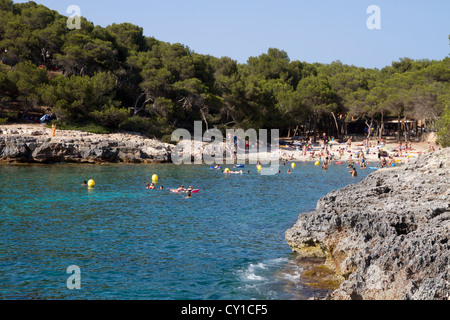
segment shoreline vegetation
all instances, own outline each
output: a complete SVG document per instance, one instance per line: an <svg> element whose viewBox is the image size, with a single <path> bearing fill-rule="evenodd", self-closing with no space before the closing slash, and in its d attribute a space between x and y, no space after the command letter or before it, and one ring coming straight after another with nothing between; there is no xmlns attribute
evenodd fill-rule
<svg viewBox="0 0 450 320"><path fill-rule="evenodd" d="M312 136L316 143L317 134L324 132L338 140L367 131L367 138L395 135L397 140L412 141L422 138L424 133L435 131L439 142L443 147L450 145L450 57L439 60L401 58L380 70L347 65L337 60L328 64L291 60L285 51L270 47L266 53L248 59L247 63L240 63L228 57L217 57L197 53L185 45L178 43L171 44L145 35L143 28L129 23L114 24L102 27L81 17L80 29L67 29L68 17L35 2L20 3L4 0L0 5L0 124L29 120L39 122L40 117L50 113L57 116L52 120L59 128L74 129L96 133L108 133L117 130L138 132L150 138L156 138L168 143L172 132L177 129L185 129L192 132L195 121L201 121L206 129L217 128L223 132L227 129L280 129L280 136Z"/></svg>

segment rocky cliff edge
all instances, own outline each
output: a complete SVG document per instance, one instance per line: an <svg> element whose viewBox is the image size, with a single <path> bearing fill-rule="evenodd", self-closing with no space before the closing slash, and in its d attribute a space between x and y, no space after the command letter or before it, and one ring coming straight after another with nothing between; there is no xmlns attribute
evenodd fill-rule
<svg viewBox="0 0 450 320"><path fill-rule="evenodd" d="M349 300L355 299L396 300L449 300L450 294L450 147L420 157L416 160L399 168L383 169L373 173L361 182L332 192L319 200L315 211L301 214L295 225L286 232L286 240L298 257L323 259L323 267L332 271L332 280L338 284L337 289L328 294L327 299Z"/></svg>
<svg viewBox="0 0 450 320"><path fill-rule="evenodd" d="M51 129L40 126L13 126L0 128L0 162L49 163L61 162L72 163L158 163L171 161L170 155L174 146L157 140L144 137L137 134L121 133L102 135L76 131L58 131L55 137L51 137Z"/></svg>

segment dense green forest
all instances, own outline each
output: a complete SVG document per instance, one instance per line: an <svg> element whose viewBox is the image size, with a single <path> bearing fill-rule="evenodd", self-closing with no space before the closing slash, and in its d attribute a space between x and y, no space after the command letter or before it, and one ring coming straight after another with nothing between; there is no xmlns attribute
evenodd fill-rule
<svg viewBox="0 0 450 320"><path fill-rule="evenodd" d="M411 130L406 122L400 127L401 121L409 119L421 120L421 127L438 130L441 144L450 146L450 57L440 61L401 59L380 70L346 65L338 61L328 64L291 61L286 52L272 47L258 57L250 57L245 65L226 57L220 58L196 53L184 45L167 43L144 35L141 27L129 23L115 24L105 27L97 26L82 17L80 30L67 28L67 17L34 2L17 4L10 0L0 0L0 107L0 123L19 117L24 111L49 110L57 115L59 126L69 128L86 128L103 131L119 129L139 132L166 140L175 128L193 129L194 120L202 120L204 128L281 129L281 135L308 135L326 131L328 135L340 138L345 136L354 123L361 123L368 128L372 125L375 129L373 134L382 134L384 119L398 119L398 137Z"/></svg>

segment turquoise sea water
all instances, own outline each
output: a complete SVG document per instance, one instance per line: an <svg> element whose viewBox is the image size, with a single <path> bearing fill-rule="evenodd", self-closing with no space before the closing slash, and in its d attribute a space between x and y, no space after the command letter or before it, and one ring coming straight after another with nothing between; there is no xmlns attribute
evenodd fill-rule
<svg viewBox="0 0 450 320"><path fill-rule="evenodd" d="M219 171L211 170L207 165L177 166L170 164L152 165L50 165L0 166L0 299L158 299L195 300L306 299L319 293L299 282L299 267L294 263L291 251L284 238L285 231L294 225L300 213L313 210L318 199L333 190L360 181L373 170L358 170L358 177L352 179L345 165L331 165L326 172L310 163L299 163L291 175L285 174L289 166L281 167L281 175L264 176L257 174L254 164L244 169L251 170L251 174L225 176ZM66 283L69 275L66 268L76 264L81 270L81 290L69 290ZM201 189L191 200L169 192L169 189L182 185ZM166 190L146 190L145 185L155 173L160 177L158 187L162 184ZM97 185L91 190L80 185L83 180L94 179Z"/></svg>

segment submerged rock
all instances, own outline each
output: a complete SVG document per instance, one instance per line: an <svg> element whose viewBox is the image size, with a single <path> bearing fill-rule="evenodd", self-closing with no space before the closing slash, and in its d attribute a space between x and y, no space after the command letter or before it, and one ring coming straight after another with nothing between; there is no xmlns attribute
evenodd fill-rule
<svg viewBox="0 0 450 320"><path fill-rule="evenodd" d="M319 200L315 211L301 214L295 225L286 232L286 239L292 250L300 256L311 257L323 257L325 266L335 272L334 278L340 282L339 288L328 295L326 299L435 300L446 300L450 298L450 147L439 151L425 155L399 168L383 169L373 173L361 182L332 192Z"/></svg>

